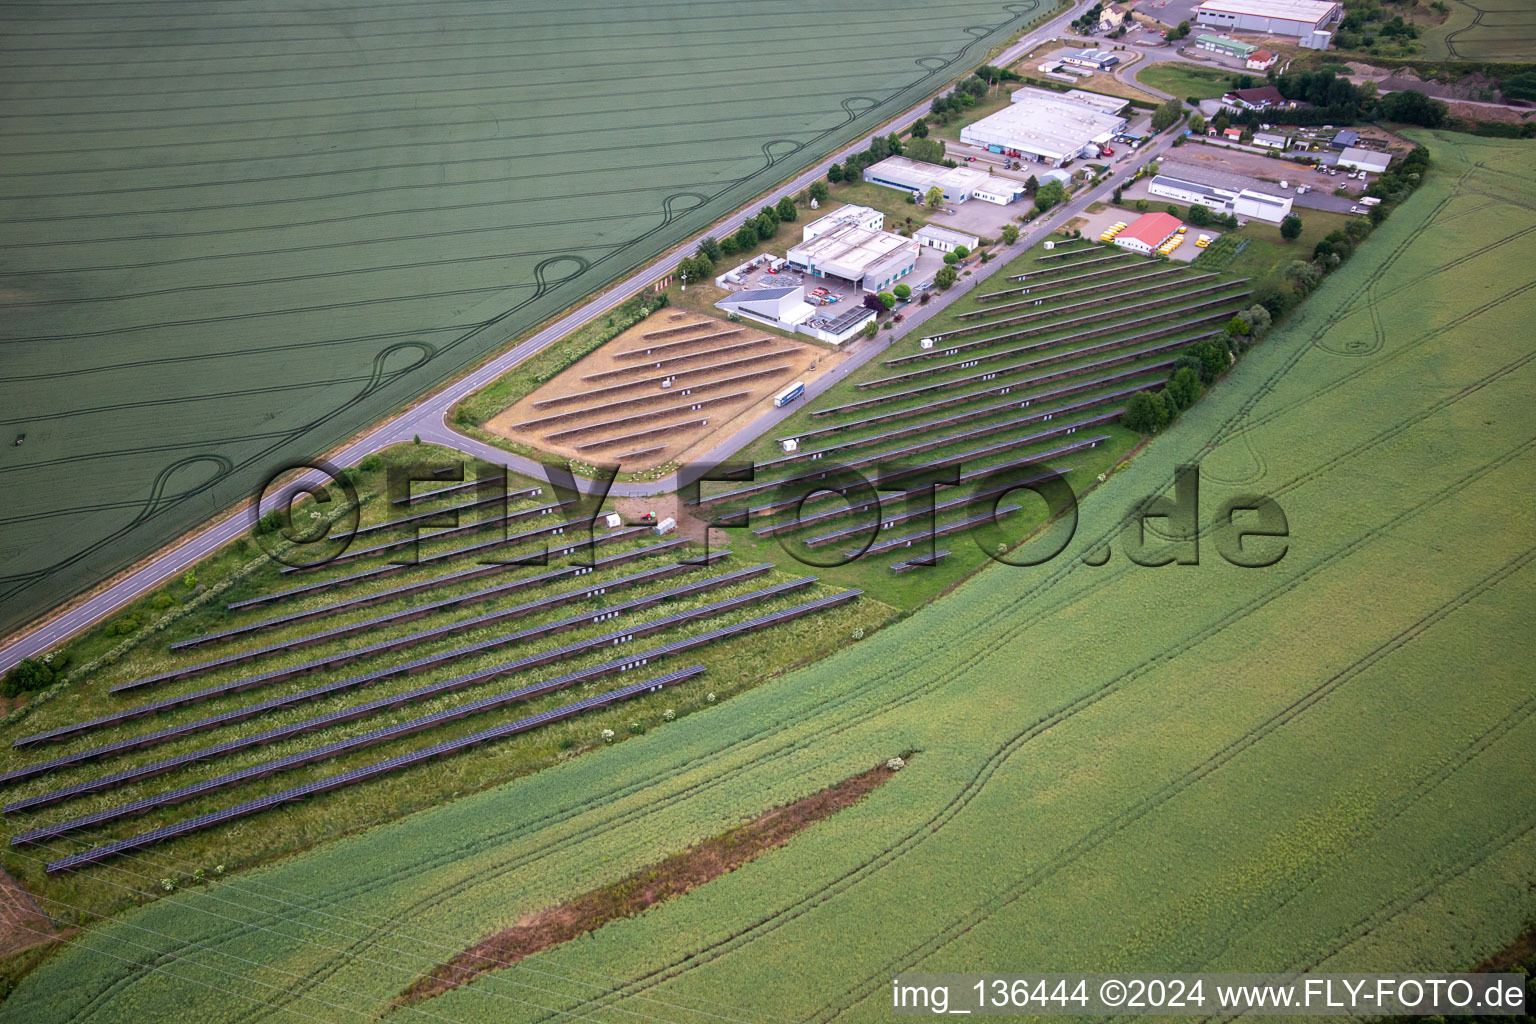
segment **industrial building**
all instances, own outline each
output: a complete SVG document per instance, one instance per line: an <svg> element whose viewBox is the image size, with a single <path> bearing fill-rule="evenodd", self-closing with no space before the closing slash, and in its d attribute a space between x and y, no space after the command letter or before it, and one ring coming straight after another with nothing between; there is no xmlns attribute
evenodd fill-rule
<svg viewBox="0 0 1536 1024"><path fill-rule="evenodd" d="M1360 138L1359 133L1351 129L1342 129L1335 134L1329 143L1330 148L1341 151L1358 145Z"/></svg>
<svg viewBox="0 0 1536 1024"><path fill-rule="evenodd" d="M1114 244L1140 254L1150 254L1175 234L1183 223L1176 217L1166 213L1158 212L1142 215L1125 230L1114 238Z"/></svg>
<svg viewBox="0 0 1536 1024"><path fill-rule="evenodd" d="M1384 173L1391 162L1390 154L1353 147L1345 148L1338 156L1337 166L1377 173Z"/></svg>
<svg viewBox="0 0 1536 1024"><path fill-rule="evenodd" d="M1342 17L1342 4L1331 0L1206 0L1196 8L1196 23L1203 27L1213 27L1229 32L1248 32L1295 37L1303 48L1326 49L1330 42L1332 29Z"/></svg>
<svg viewBox="0 0 1536 1024"><path fill-rule="evenodd" d="M864 181L916 194L921 197L932 187L940 188L946 202L958 204L974 198L1004 206L1023 197L1025 190L1023 183L966 167L952 168L894 155L870 166L862 173Z"/></svg>
<svg viewBox="0 0 1536 1024"><path fill-rule="evenodd" d="M922 245L945 253L952 252L962 245L973 252L981 242L978 236L936 225L926 225L914 232L913 237Z"/></svg>
<svg viewBox="0 0 1536 1024"><path fill-rule="evenodd" d="M1092 49L1083 49L1065 55L1062 59L1065 64L1096 70L1110 70L1121 62L1121 58L1117 55L1108 51Z"/></svg>
<svg viewBox="0 0 1536 1024"><path fill-rule="evenodd" d="M804 287L779 287L775 288L753 289L731 293L716 302L716 307L738 316L792 332L796 326L816 312L816 308L806 302Z"/></svg>
<svg viewBox="0 0 1536 1024"><path fill-rule="evenodd" d="M716 307L730 314L790 332L799 332L832 344L840 344L857 335L867 321L876 316L873 310L860 305L835 313L824 313L805 301L805 291L803 286L746 290L730 294L715 303Z"/></svg>
<svg viewBox="0 0 1536 1024"><path fill-rule="evenodd" d="M876 230L883 229L884 214L880 211L866 207L849 204L828 213L804 226L802 230L802 241L808 241L816 237L847 225L851 225Z"/></svg>
<svg viewBox="0 0 1536 1024"><path fill-rule="evenodd" d="M1245 60L1259 48L1255 45L1249 44L1224 36L1208 34L1203 34L1196 37L1195 44L1196 48L1228 56Z"/></svg>
<svg viewBox="0 0 1536 1024"><path fill-rule="evenodd" d="M797 270L820 278L833 277L870 293L883 291L913 271L921 243L883 230L883 214L868 208L851 206L841 208L803 228L803 241L786 253L789 264Z"/></svg>
<svg viewBox="0 0 1536 1024"><path fill-rule="evenodd" d="M1279 151L1285 150L1288 146L1290 141L1288 137L1282 134L1260 132L1253 135L1252 140L1254 145Z"/></svg>
<svg viewBox="0 0 1536 1024"><path fill-rule="evenodd" d="M1186 204L1200 203L1218 213L1229 213L1241 218L1258 219L1277 224L1292 211L1292 199L1289 195L1268 193L1251 187L1246 178L1194 166L1164 163L1161 172L1148 181L1148 195L1169 199Z"/></svg>
<svg viewBox="0 0 1536 1024"><path fill-rule="evenodd" d="M1038 89L1022 88L1013 93L1011 106L961 129L961 141L994 152L1016 154L1021 158L1058 166L1084 155L1089 147L1103 144L1126 127L1126 120L1064 96Z"/></svg>

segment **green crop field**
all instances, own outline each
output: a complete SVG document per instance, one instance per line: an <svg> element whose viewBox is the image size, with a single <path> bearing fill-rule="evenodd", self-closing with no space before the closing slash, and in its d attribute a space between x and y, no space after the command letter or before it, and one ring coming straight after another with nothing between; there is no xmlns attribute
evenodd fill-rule
<svg viewBox="0 0 1536 1024"><path fill-rule="evenodd" d="M1425 57L1434 60L1466 60L1520 63L1536 60L1536 8L1523 0L1449 0L1450 14L1443 24L1425 29L1422 34Z"/></svg>
<svg viewBox="0 0 1536 1024"><path fill-rule="evenodd" d="M250 493L271 470L333 444L971 69L993 48L1052 8L1044 0L744 5L597 3L531 8L471 0L331 4L313 12L265 0L239 5L145 3L8 5L1 17L0 205L4 373L0 380L0 478L9 500L0 520L0 632L15 627Z"/></svg>
<svg viewBox="0 0 1536 1024"><path fill-rule="evenodd" d="M117 921L79 932L0 1006L0 1019L22 1021L450 1020L887 1020L891 975L900 970L1445 970L1470 966L1511 940L1536 908L1536 698L1529 687L1536 577L1529 494L1536 481L1536 360L1527 341L1536 283L1506 270L1536 261L1536 200L1525 144L1424 133L1437 161L1428 182L1219 386L1087 500L1067 553L1038 569L989 568L944 599L826 659L647 735L266 867L164 894L157 882L194 866L155 850L82 875L78 885L147 901ZM695 892L406 1010L389 1004L418 975L528 912L612 881L689 844L906 751L909 767L862 802ZM1131 514L1190 461L1201 470L1199 563L1143 568L1126 558ZM1267 569L1242 569L1220 556L1213 521L1223 501L1260 494L1278 503L1288 520L1285 557ZM1276 538L1254 538L1245 551L1274 556Z"/></svg>

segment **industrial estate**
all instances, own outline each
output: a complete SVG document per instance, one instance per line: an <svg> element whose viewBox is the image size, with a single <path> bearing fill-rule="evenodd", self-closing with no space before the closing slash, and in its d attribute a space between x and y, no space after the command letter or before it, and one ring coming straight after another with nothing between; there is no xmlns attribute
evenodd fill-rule
<svg viewBox="0 0 1536 1024"><path fill-rule="evenodd" d="M1536 982L1536 697L1531 688L1533 373L1536 91L1530 11L1414 0L1035 0L1007 5L512 8L470 1L304 8L136 0L114 5L18 4L5 13L4 125L7 480L0 784L0 1021L865 1021L901 1013L1160 1014L1226 1019L1254 1011L1228 992L1197 1004L1122 1005L1072 985L1254 975L1293 994L1323 977L1468 977L1503 1001L1305 1005L1310 1016L1530 1018Z"/></svg>

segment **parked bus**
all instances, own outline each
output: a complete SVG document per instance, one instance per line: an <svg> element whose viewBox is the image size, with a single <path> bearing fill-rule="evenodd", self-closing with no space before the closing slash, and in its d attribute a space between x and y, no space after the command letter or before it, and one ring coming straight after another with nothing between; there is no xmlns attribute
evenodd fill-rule
<svg viewBox="0 0 1536 1024"><path fill-rule="evenodd" d="M794 401L803 395L805 391L805 385L803 381L797 381L774 397L773 401L774 407L782 407Z"/></svg>

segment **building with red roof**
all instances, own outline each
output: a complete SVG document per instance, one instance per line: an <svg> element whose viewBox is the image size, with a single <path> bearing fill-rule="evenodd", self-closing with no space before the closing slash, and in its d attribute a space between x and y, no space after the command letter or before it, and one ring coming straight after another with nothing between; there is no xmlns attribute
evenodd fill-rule
<svg viewBox="0 0 1536 1024"><path fill-rule="evenodd" d="M1176 233L1183 224L1178 217L1165 213L1160 212L1146 214L1140 217L1114 239L1115 244L1138 253L1150 254Z"/></svg>

